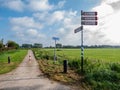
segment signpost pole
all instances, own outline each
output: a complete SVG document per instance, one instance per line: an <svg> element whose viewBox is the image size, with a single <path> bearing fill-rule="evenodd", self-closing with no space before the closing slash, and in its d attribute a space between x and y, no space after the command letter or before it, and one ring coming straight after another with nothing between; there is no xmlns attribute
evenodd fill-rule
<svg viewBox="0 0 120 90"><path fill-rule="evenodd" d="M57 37L52 37L52 38L55 42L54 53L54 62L55 62L57 58L56 57L56 41L60 39Z"/></svg>
<svg viewBox="0 0 120 90"><path fill-rule="evenodd" d="M83 68L84 56L84 52L83 39L83 27L82 25L81 36L81 72L83 72Z"/></svg>
<svg viewBox="0 0 120 90"><path fill-rule="evenodd" d="M55 43L54 52L54 63L56 60L56 41L55 39Z"/></svg>
<svg viewBox="0 0 120 90"><path fill-rule="evenodd" d="M84 52L83 39L83 24L81 27L81 71L83 74L83 70L84 58ZM81 16L83 12L81 9Z"/></svg>

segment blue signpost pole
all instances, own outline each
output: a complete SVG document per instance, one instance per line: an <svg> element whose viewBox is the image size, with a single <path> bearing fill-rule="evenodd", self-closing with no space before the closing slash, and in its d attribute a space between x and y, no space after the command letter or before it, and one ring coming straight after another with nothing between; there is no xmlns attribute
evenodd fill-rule
<svg viewBox="0 0 120 90"><path fill-rule="evenodd" d="M56 41L60 39L58 37L54 37L51 39L55 40L55 44L54 51L54 62L55 62L57 58L56 55Z"/></svg>
<svg viewBox="0 0 120 90"><path fill-rule="evenodd" d="M54 52L54 63L56 60L56 41L55 39L55 43Z"/></svg>

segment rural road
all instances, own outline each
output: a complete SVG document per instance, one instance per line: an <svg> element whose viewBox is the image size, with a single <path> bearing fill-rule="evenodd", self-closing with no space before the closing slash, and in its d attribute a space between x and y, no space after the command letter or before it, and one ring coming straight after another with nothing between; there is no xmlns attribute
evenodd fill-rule
<svg viewBox="0 0 120 90"><path fill-rule="evenodd" d="M16 68L18 69L16 69L11 72L6 74L0 75L0 90L71 90L70 87L63 85L54 81L50 81L48 78L44 77L44 76L40 70L39 71L39 67L37 61L36 61L32 51L30 50L29 49L28 53L21 64ZM31 57L30 59L32 60L29 60L29 54Z"/></svg>

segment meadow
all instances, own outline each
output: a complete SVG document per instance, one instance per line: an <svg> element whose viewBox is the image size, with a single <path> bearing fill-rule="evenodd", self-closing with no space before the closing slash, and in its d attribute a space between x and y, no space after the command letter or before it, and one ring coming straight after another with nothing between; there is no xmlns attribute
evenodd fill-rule
<svg viewBox="0 0 120 90"><path fill-rule="evenodd" d="M85 49L84 52L84 57L85 59L96 60L100 60L106 62L120 62L120 48L94 48L90 49ZM57 49L56 52L57 56L64 56L71 59L77 58L75 59L80 59L81 55L80 57L81 51L80 49ZM53 55L55 53L53 51L55 50L52 49L43 49L49 52Z"/></svg>
<svg viewBox="0 0 120 90"><path fill-rule="evenodd" d="M58 49L56 50L57 60L56 62L53 61L54 51L53 49L44 49L38 50L40 49L34 50L33 50L36 57L40 65L41 70L51 78L55 80L60 81L64 83L77 85L78 87L81 86L85 88L87 88L87 90L120 90L120 48L92 48L90 49L85 49L84 54L84 73L81 73L81 69L80 64L81 66L80 53L80 49ZM63 72L63 60L68 60L68 65L69 69L67 74L60 73Z"/></svg>
<svg viewBox="0 0 120 90"><path fill-rule="evenodd" d="M24 58L27 53L27 50L10 50L6 51L0 52L0 74L3 74L9 72L17 67L21 62ZM9 55L11 61L9 64L8 61L8 57Z"/></svg>

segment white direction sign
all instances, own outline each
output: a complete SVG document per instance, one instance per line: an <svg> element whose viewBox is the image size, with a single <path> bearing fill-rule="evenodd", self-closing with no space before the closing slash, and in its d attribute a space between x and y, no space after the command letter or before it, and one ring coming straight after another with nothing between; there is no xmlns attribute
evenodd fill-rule
<svg viewBox="0 0 120 90"><path fill-rule="evenodd" d="M78 27L78 28L74 30L74 33L76 33L82 30L83 30L83 26L82 26Z"/></svg>
<svg viewBox="0 0 120 90"><path fill-rule="evenodd" d="M97 25L97 21L81 21L81 25Z"/></svg>
<svg viewBox="0 0 120 90"><path fill-rule="evenodd" d="M97 14L97 12L82 12L81 15L88 16L96 16Z"/></svg>
<svg viewBox="0 0 120 90"><path fill-rule="evenodd" d="M96 17L81 17L81 20L98 20L98 18Z"/></svg>
<svg viewBox="0 0 120 90"><path fill-rule="evenodd" d="M85 12L81 11L81 25L97 25L97 20L98 20L97 16L97 12Z"/></svg>

